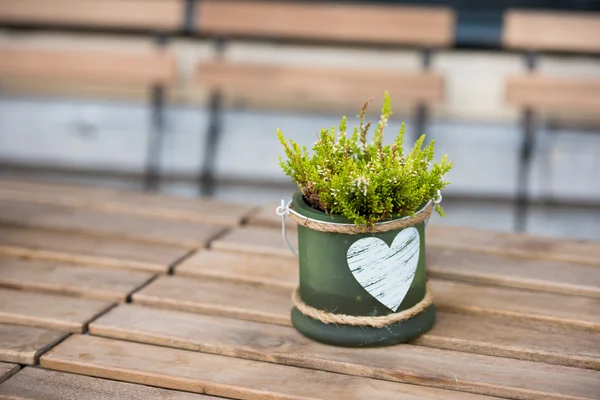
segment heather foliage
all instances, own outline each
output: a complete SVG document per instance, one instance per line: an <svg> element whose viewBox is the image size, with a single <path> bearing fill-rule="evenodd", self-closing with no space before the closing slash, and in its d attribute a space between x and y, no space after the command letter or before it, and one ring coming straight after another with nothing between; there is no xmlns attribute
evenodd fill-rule
<svg viewBox="0 0 600 400"><path fill-rule="evenodd" d="M439 163L434 161L434 141L423 147L425 135L421 136L407 155L403 152L404 123L393 144L383 146L383 133L391 114L391 99L386 91L380 119L375 128L372 141L367 141L367 135L372 122L365 123L365 113L370 101L366 101L359 114L359 126L348 132L345 116L338 126L321 130L312 149L312 154L292 140L287 141L281 131L277 131L278 137L285 150L287 160L280 157L280 164L284 172L297 184L305 199L313 208L331 214L343 215L356 224L372 225L377 222L401 216L412 215L449 183L444 181L444 176L451 168L452 164L445 155ZM442 208L437 206L438 212L443 215Z"/></svg>

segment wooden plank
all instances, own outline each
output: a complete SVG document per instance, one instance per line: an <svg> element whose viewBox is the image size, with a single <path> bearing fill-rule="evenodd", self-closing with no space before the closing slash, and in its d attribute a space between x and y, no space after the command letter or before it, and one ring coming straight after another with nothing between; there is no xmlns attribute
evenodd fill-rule
<svg viewBox="0 0 600 400"><path fill-rule="evenodd" d="M1 384L6 380L12 376L19 371L19 365L0 362L0 384Z"/></svg>
<svg viewBox="0 0 600 400"><path fill-rule="evenodd" d="M176 75L176 62L174 56L162 50L138 54L130 53L51 50L38 50L11 48L0 48L0 77L13 79L18 78L33 80L71 81L81 83L96 83L135 86L147 86L163 84L167 84L173 81Z"/></svg>
<svg viewBox="0 0 600 400"><path fill-rule="evenodd" d="M427 267L428 275L432 277L490 284L495 285L593 297L600 298L600 269L589 265L544 260L528 259L513 256L495 255L458 250L429 247L426 252Z"/></svg>
<svg viewBox="0 0 600 400"><path fill-rule="evenodd" d="M6 382L0 386L0 399L21 400L44 400L75 399L98 400L110 399L131 400L162 399L177 400L201 400L218 399L213 397L152 387L148 386L115 381L37 368L25 368Z"/></svg>
<svg viewBox="0 0 600 400"><path fill-rule="evenodd" d="M465 315L442 312L438 312L434 328L426 334L421 336L412 342L417 345L489 355L499 357L506 357L581 368L600 370L600 349L597 332L591 332L563 325L548 325L535 321L486 315Z"/></svg>
<svg viewBox="0 0 600 400"><path fill-rule="evenodd" d="M440 226L428 226L426 238L428 246L505 255L510 255L530 258L578 263L594 265L600 265L600 247L597 242L581 240L571 240L494 231L458 227Z"/></svg>
<svg viewBox="0 0 600 400"><path fill-rule="evenodd" d="M290 327L276 326L255 322L133 305L120 305L90 324L89 329L91 334L114 338L179 348L268 361L283 358L289 347L279 348L277 344L286 343L300 343L304 345L310 342ZM411 343L429 347L576 367L600 370L600 349L597 345L597 334L566 327L557 327L519 320L488 316L473 316L439 312L433 329ZM390 357L402 352L401 347L390 348ZM294 347L290 346L292 350L287 357L289 364L294 358ZM244 348L246 356L232 348ZM254 341L255 337L265 337L260 341ZM239 338L238 333L244 332L244 338ZM263 345L272 342L272 347Z"/></svg>
<svg viewBox="0 0 600 400"><path fill-rule="evenodd" d="M0 287L30 290L54 293L110 301L125 301L131 293L146 283L156 275L151 273L134 271L110 269L99 269L46 261L36 261L4 257L0 256Z"/></svg>
<svg viewBox="0 0 600 400"><path fill-rule="evenodd" d="M260 399L395 399L401 398L420 399L480 399L480 396L352 376L209 354L89 336L74 335L40 358L42 367L51 369L155 386L249 400Z"/></svg>
<svg viewBox="0 0 600 400"><path fill-rule="evenodd" d="M206 62L200 64L197 69L196 82L204 86L215 88L240 98L262 96L269 92L278 96L293 97L299 99L309 99L317 97L322 101L352 101L359 104L377 94L381 95L387 90L393 99L407 104L438 103L444 98L444 81L441 75L431 72L401 72L386 70L374 70L316 67L300 67L217 62Z"/></svg>
<svg viewBox="0 0 600 400"><path fill-rule="evenodd" d="M114 305L108 302L47 294L27 292L7 289L0 289L0 323L7 323L61 330L72 332L83 332L87 323Z"/></svg>
<svg viewBox="0 0 600 400"><path fill-rule="evenodd" d="M193 246L187 248L154 243L150 244L133 241L125 241L117 239L93 237L74 233L0 225L0 254L35 259L50 260L60 262L82 264L98 267L104 267L155 272L167 272L170 266L190 252Z"/></svg>
<svg viewBox="0 0 600 400"><path fill-rule="evenodd" d="M213 315L225 315L236 318L286 325L291 324L289 315L291 302L291 291L285 288L254 283L232 281L213 278L192 279L187 277L171 276L161 276L140 291L132 295L133 302L140 304L152 305Z"/></svg>
<svg viewBox="0 0 600 400"><path fill-rule="evenodd" d="M150 30L161 29L172 30L179 29L183 25L184 5L182 0L103 0L99 2L94 0L54 0L50 2L43 0L2 0L2 7L0 7L0 21L7 24L40 25L58 26L62 25L74 27L115 28L123 29Z"/></svg>
<svg viewBox="0 0 600 400"><path fill-rule="evenodd" d="M249 282L263 283L282 286L290 289L296 287L298 283L298 261L289 258L264 256L240 253L231 253L218 251L202 250L192 256L185 259L175 269L176 274L182 276L225 278L231 280L241 280Z"/></svg>
<svg viewBox="0 0 600 400"><path fill-rule="evenodd" d="M106 211L149 216L180 220L203 222L222 225L233 226L238 225L256 208L252 205L239 204L207 198L186 198L156 194L148 194L137 191L124 190L78 185L69 185L36 181L29 181L0 178L0 198L69 206L76 207L86 207Z"/></svg>
<svg viewBox="0 0 600 400"><path fill-rule="evenodd" d="M22 364L38 364L39 356L69 335L65 332L33 327L0 323L0 361Z"/></svg>
<svg viewBox="0 0 600 400"><path fill-rule="evenodd" d="M524 291L516 289L501 288L438 280L432 280L431 285L435 295L435 302L438 308L443 311L456 312L469 314L498 315L569 326L595 331L600 331L600 299L556 294Z"/></svg>
<svg viewBox="0 0 600 400"><path fill-rule="evenodd" d="M210 239L226 230L225 226L183 221L176 221L135 215L115 214L92 210L64 206L21 202L16 200L0 200L0 223L36 228L42 228L75 233L82 233L106 237L143 241L149 243L159 243L185 247L204 247Z"/></svg>
<svg viewBox="0 0 600 400"><path fill-rule="evenodd" d="M281 2L225 0L207 0L199 4L196 17L196 29L203 33L233 36L267 37L367 43L398 44L433 47L447 47L453 42L454 16L450 9L443 7L414 7L348 4L344 5L327 2L318 3L308 7L302 2Z"/></svg>
<svg viewBox="0 0 600 400"><path fill-rule="evenodd" d="M271 256L278 256L292 258L294 257L283 241L281 231L276 229L250 226L232 230L216 239L212 241L210 247L214 249L233 252L241 252ZM287 232L288 241L293 245L297 243L297 232Z"/></svg>
<svg viewBox="0 0 600 400"><path fill-rule="evenodd" d="M597 115L600 110L600 79L555 77L531 75L512 76L507 79L505 96L507 102L516 106L536 109L577 112L582 113L593 113Z"/></svg>
<svg viewBox="0 0 600 400"><path fill-rule="evenodd" d="M503 43L506 47L525 50L543 50L588 53L600 52L600 14L587 12L545 12L514 10L508 10L504 16Z"/></svg>
<svg viewBox="0 0 600 400"><path fill-rule="evenodd" d="M234 281L211 278L193 279L174 276L176 277L161 277L133 295L133 301L140 304L156 305L176 309L284 325L290 325L289 312L292 306L290 290L280 286L273 286L248 282L244 282L242 277L238 280ZM442 311L476 315L494 315L511 317L595 331L600 330L600 300L595 298L567 296L559 294L532 292L506 288L475 285L431 279L430 283L435 296L435 305Z"/></svg>

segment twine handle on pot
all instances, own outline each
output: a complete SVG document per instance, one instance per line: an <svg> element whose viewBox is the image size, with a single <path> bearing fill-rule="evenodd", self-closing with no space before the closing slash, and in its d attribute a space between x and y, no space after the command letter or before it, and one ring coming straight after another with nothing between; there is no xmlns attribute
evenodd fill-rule
<svg viewBox="0 0 600 400"><path fill-rule="evenodd" d="M435 206L439 205L442 201L443 198L440 190L438 190L436 196L432 201ZM425 227L427 226L430 220L430 217L425 220Z"/></svg>
<svg viewBox="0 0 600 400"><path fill-rule="evenodd" d="M282 226L282 235L284 242L288 248L297 259L298 255L294 248L289 242L287 236L285 220L285 216L289 214L291 209L290 207L292 200L288 200L287 206L284 199L281 199L280 207L279 205L276 209L277 215L281 216Z"/></svg>

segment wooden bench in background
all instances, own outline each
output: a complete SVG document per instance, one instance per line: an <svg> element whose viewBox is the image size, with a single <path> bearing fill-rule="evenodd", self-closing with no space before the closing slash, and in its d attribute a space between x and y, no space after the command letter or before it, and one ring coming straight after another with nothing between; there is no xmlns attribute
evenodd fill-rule
<svg viewBox="0 0 600 400"><path fill-rule="evenodd" d="M534 112L539 111L556 111L600 115L600 79L546 76L536 71L538 52L556 52L576 54L600 54L600 14L539 12L519 11L507 11L504 20L503 44L506 48L524 51L528 74L509 77L506 84L505 100L523 110L523 140L521 148L518 182L516 229L521 232L525 229L526 223L531 156L534 148Z"/></svg>
<svg viewBox="0 0 600 400"><path fill-rule="evenodd" d="M258 99L262 96L291 100L288 105L294 107L309 100L328 106L334 104L357 108L367 98L376 97L379 102L384 90L389 90L396 102L415 109L417 133L425 131L428 107L441 101L444 95L444 81L440 75L429 71L432 50L451 46L454 35L454 16L451 10L443 7L420 7L344 4L329 2L308 5L300 2L215 0L198 1L168 0L56 0L51 4L43 0L7 0L0 3L0 25L6 27L61 30L85 30L105 32L135 32L154 35L157 47L169 47L166 38L186 32L213 40L218 50L216 60L198 66L196 78L199 87L209 91L210 120L200 175L204 194L211 194L214 186L214 168L224 97L235 102ZM56 48L20 54L13 60L7 60L0 73L0 78L14 74L27 78L80 80L105 85L136 82L151 87L152 121L153 132L149 141L146 174L146 188L155 188L158 182L159 158L163 133L164 90L174 79L175 60L166 60L173 56L155 54L142 56L131 54L95 54L63 52ZM253 64L233 63L224 60L224 45L228 39L259 40L358 46L410 47L422 49L422 70L407 72L388 69L376 70L314 67L308 68Z"/></svg>
<svg viewBox="0 0 600 400"><path fill-rule="evenodd" d="M53 50L24 50L9 48L0 48L0 79L13 79L46 81L113 86L133 86L148 90L151 101L151 130L148 136L148 143L145 179L145 187L149 189L156 188L159 171L158 161L164 128L164 103L165 89L176 77L176 62L173 56L161 49L143 54L111 52L69 51Z"/></svg>
<svg viewBox="0 0 600 400"><path fill-rule="evenodd" d="M153 32L160 31L164 32L175 31L181 27L184 15L184 0L55 0L51 1L39 0L2 0L0 7L0 23L12 26L37 27L41 26L48 27L95 28L128 30L141 30Z"/></svg>
<svg viewBox="0 0 600 400"><path fill-rule="evenodd" d="M135 86L147 90L151 106L151 131L148 136L148 143L145 178L145 188L154 190L158 184L159 162L164 126L165 90L176 78L176 61L174 56L163 48L166 35L182 28L184 17L184 2L180 0L58 0L50 2L42 0L8 0L0 2L0 24L9 27L68 29L90 29L149 32L155 35L156 50L144 53L116 52L65 51L60 49L27 50L16 48L0 48L0 79L20 79L119 87L124 86Z"/></svg>
<svg viewBox="0 0 600 400"><path fill-rule="evenodd" d="M205 148L205 162L200 173L205 183L203 193L210 194L214 187L214 155L217 151L220 128L220 116L224 97L230 97L235 102L243 102L248 99L270 97L293 106L312 101L323 104L341 104L356 107L370 97L382 98L384 90L388 90L397 103L413 106L416 110L416 133L424 133L428 107L441 101L444 95L444 77L429 70L431 50L451 46L454 35L454 16L451 10L443 7L417 7L345 4L326 2L308 5L304 3L226 0L208 0L199 2L196 19L196 32L214 38L219 50L215 61L198 65L196 80L200 86L211 89L211 120ZM230 38L261 39L332 44L407 47L415 47L423 50L423 70L408 72L385 69L378 70L350 69L342 67L306 67L234 62L227 61L223 51L225 40Z"/></svg>

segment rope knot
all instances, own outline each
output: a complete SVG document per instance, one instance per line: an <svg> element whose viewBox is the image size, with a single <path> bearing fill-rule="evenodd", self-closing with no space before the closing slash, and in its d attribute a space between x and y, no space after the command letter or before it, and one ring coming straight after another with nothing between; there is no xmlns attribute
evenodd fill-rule
<svg viewBox="0 0 600 400"><path fill-rule="evenodd" d="M289 207L292 201L292 200L289 201L286 206L284 199L281 199L281 203L280 204L276 209L276 214L283 217L289 214L290 212L290 207Z"/></svg>

